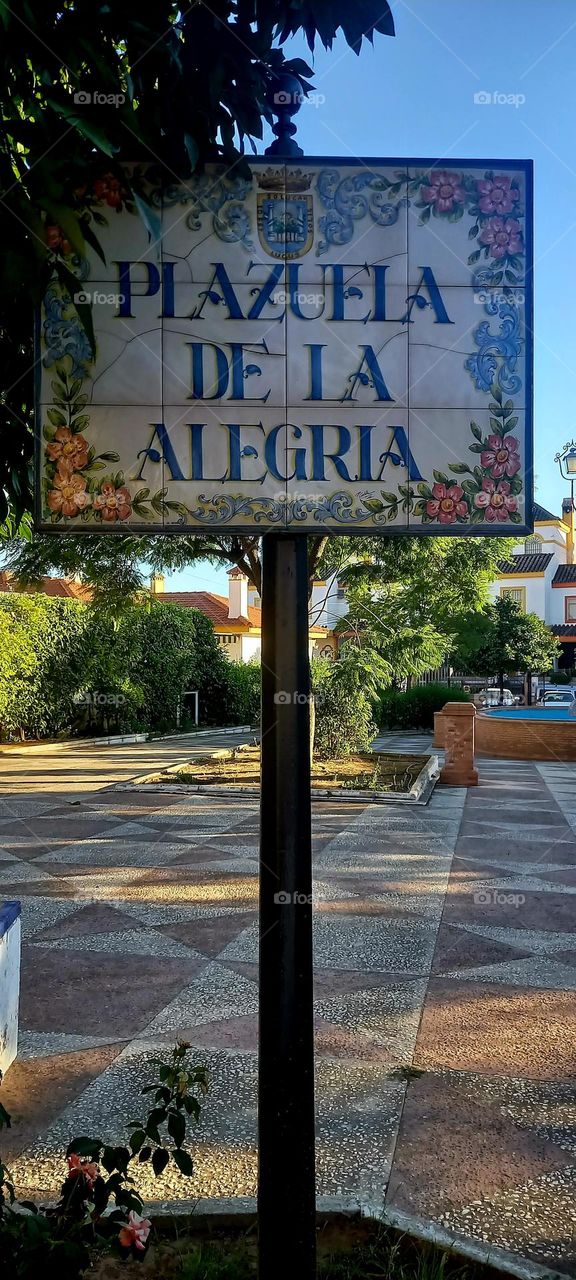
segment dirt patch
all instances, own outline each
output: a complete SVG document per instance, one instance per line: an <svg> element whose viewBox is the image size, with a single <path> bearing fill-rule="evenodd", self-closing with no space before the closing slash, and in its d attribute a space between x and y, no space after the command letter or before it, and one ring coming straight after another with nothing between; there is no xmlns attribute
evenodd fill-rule
<svg viewBox="0 0 576 1280"><path fill-rule="evenodd" d="M409 792L430 757L370 752L353 754L339 759L314 760L311 772L312 787L320 789L350 789L382 791L400 793ZM260 749L253 746L240 747L197 758L173 771L163 771L146 779L150 783L169 784L180 783L194 786L215 784L240 787L260 786Z"/></svg>
<svg viewBox="0 0 576 1280"><path fill-rule="evenodd" d="M318 1226L318 1280L378 1280L385 1277L389 1280L502 1280L502 1273L452 1252L366 1220L352 1218ZM244 1232L219 1230L188 1233L185 1227L179 1231L175 1223L172 1241L156 1237L143 1263L135 1262L123 1263L111 1258L96 1262L89 1274L95 1280L128 1280L129 1276L147 1277L151 1280L256 1280L256 1225Z"/></svg>

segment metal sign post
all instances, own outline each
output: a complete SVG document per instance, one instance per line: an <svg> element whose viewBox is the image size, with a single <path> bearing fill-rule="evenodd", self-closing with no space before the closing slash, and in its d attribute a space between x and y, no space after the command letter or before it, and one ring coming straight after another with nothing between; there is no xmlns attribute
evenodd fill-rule
<svg viewBox="0 0 576 1280"><path fill-rule="evenodd" d="M311 684L308 645L308 555L306 534L267 533L262 540L262 645L259 1005L259 1155L258 1200L260 1280L285 1277L312 1280L316 1277L315 1165L310 737ZM285 75L276 82L269 102L278 118L269 154L288 156L303 155L293 136L296 130L291 120L302 100L299 82ZM289 1231L281 1230L281 1221L290 1221Z"/></svg>
<svg viewBox="0 0 576 1280"><path fill-rule="evenodd" d="M282 1276L310 1280L315 1277L315 1174L310 755L310 673L308 653L308 564L306 535L267 534L262 541L262 714L260 895L259 1156L259 1280L276 1280Z"/></svg>

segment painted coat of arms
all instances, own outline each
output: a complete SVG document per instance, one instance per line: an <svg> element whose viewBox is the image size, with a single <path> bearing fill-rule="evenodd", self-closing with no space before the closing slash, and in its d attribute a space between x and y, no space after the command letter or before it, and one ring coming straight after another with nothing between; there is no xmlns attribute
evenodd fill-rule
<svg viewBox="0 0 576 1280"><path fill-rule="evenodd" d="M258 177L257 214L259 237L264 250L274 257L288 260L303 256L313 245L314 231L313 197L309 190L311 175L299 170L270 169Z"/></svg>

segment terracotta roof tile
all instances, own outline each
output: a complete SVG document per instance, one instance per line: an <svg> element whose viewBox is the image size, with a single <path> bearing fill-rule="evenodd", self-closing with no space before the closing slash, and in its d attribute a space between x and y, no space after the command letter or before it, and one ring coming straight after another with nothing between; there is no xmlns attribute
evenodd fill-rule
<svg viewBox="0 0 576 1280"><path fill-rule="evenodd" d="M261 608L248 604L248 617L229 618L228 609L228 598L211 592L200 591L198 592L167 592L155 593L154 598L166 603L174 603L185 607L194 608L205 614L215 626L219 626L230 632L235 625L261 630ZM313 634L327 635L327 628L315 625L309 629Z"/></svg>
<svg viewBox="0 0 576 1280"><path fill-rule="evenodd" d="M0 571L0 593L33 594L43 594L51 598L69 598L87 602L91 601L93 593L91 588L75 581L62 578L43 577L37 584L28 584L20 583L13 573L5 571Z"/></svg>

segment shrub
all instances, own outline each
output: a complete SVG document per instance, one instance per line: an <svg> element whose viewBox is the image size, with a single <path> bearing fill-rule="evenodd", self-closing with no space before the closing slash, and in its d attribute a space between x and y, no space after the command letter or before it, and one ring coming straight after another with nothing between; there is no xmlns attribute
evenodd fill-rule
<svg viewBox="0 0 576 1280"><path fill-rule="evenodd" d="M237 689L208 619L200 612L172 604L142 603L130 606L118 618L75 600L52 599L43 595L5 594L0 595L0 736L43 737L72 732L84 734L148 730L160 733L176 727L179 700L186 689L198 689L200 718L203 723L224 723L229 719L228 702L238 703ZM242 704L240 719L246 715Z"/></svg>
<svg viewBox="0 0 576 1280"><path fill-rule="evenodd" d="M381 727L391 729L409 729L414 728L433 729L435 712L440 710L448 701L467 702L472 699L461 690L440 684L428 684L414 687L404 692L392 689L384 690L380 696L379 719Z"/></svg>
<svg viewBox="0 0 576 1280"><path fill-rule="evenodd" d="M326 662L312 662L312 673L315 707L314 754L321 758L341 757L368 750L376 732L370 700L361 691L349 689L338 677L337 664Z"/></svg>
<svg viewBox="0 0 576 1280"><path fill-rule="evenodd" d="M260 719L260 692L261 668L258 662L245 663L240 661L227 661L225 674L226 684L226 708L225 719L227 723L238 724L258 724Z"/></svg>

